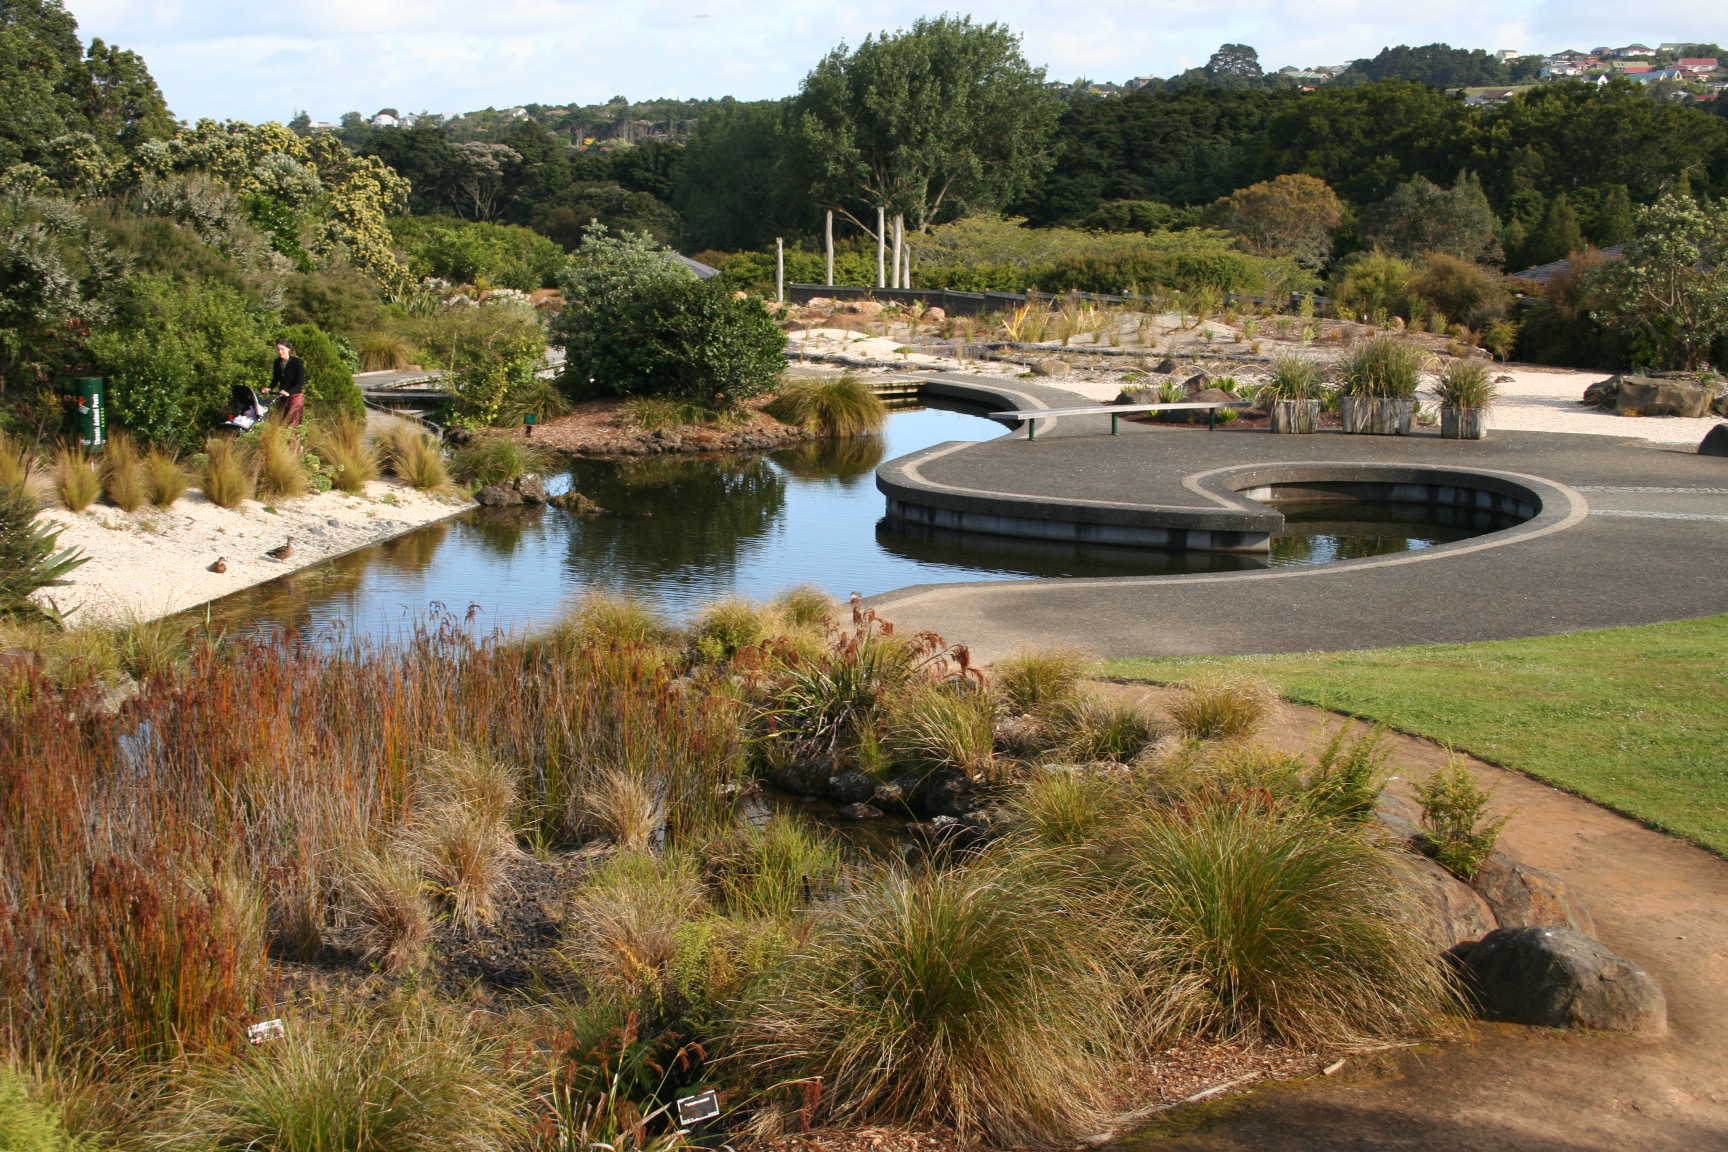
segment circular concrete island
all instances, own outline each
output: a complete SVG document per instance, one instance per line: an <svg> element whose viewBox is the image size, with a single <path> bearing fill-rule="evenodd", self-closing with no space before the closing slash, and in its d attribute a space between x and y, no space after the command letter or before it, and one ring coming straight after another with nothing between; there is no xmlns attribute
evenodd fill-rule
<svg viewBox="0 0 1728 1152"><path fill-rule="evenodd" d="M1025 644L1079 642L1102 655L1225 654L1468 641L1651 622L1728 611L1728 461L1649 441L1577 434L1495 431L1487 441L1449 441L1425 430L1401 438L1322 433L1294 436L1225 428L1214 431L1122 422L1122 435L1110 436L1107 416L1047 420L1035 441L1016 435L981 443L948 443L887 462L877 470L890 526L1160 550L1262 554L1285 521L1276 504L1291 500L1371 501L1423 505L1482 534L1420 550L1316 565L1201 574L998 581L916 586L873 597L870 604L900 624L983 641L986 658Z"/></svg>

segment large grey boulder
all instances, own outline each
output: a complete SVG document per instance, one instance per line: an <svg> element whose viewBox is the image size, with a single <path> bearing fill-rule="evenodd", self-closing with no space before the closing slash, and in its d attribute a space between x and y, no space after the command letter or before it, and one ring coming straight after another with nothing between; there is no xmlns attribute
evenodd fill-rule
<svg viewBox="0 0 1728 1152"><path fill-rule="evenodd" d="M1425 856L1411 855L1400 859L1405 870L1407 887L1422 908L1421 929L1436 950L1458 956L1463 955L1498 928L1493 910L1484 898L1437 863Z"/></svg>
<svg viewBox="0 0 1728 1152"><path fill-rule="evenodd" d="M1618 956L1601 943L1567 927L1540 926L1499 929L1488 934L1464 955L1463 963L1477 1001L1487 1015L1555 1028L1579 1028L1658 1035L1666 1032L1665 997L1653 979L1639 966Z"/></svg>
<svg viewBox="0 0 1728 1152"><path fill-rule="evenodd" d="M1582 403L1609 407L1616 402L1621 384L1627 378L1618 374L1604 380L1588 385L1583 394Z"/></svg>
<svg viewBox="0 0 1728 1152"><path fill-rule="evenodd" d="M1615 402L1616 413L1622 415L1649 416L1675 416L1697 418L1709 416L1714 391L1700 384L1679 381L1629 378L1622 381Z"/></svg>
<svg viewBox="0 0 1728 1152"><path fill-rule="evenodd" d="M1471 886L1487 900L1502 928L1542 926L1562 926L1587 936L1595 936L1593 919L1560 877L1525 864L1497 850L1487 857L1470 880Z"/></svg>
<svg viewBox="0 0 1728 1152"><path fill-rule="evenodd" d="M523 495L507 482L484 486L475 495L476 502L483 506L494 507L498 506L519 505L525 502Z"/></svg>

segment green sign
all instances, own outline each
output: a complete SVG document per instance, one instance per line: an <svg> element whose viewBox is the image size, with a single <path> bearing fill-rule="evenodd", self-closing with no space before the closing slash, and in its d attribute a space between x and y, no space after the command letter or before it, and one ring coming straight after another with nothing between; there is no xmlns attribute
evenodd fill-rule
<svg viewBox="0 0 1728 1152"><path fill-rule="evenodd" d="M94 450L102 448L106 441L106 402L104 382L102 378L79 378L74 381L78 421L78 433L80 441L85 448Z"/></svg>

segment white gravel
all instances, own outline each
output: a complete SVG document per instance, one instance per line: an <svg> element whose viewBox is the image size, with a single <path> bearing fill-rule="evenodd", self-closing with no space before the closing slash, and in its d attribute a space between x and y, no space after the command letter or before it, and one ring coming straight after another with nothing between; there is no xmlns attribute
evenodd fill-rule
<svg viewBox="0 0 1728 1152"><path fill-rule="evenodd" d="M43 512L42 518L64 526L58 546L77 548L92 559L69 574L65 585L42 590L63 613L76 608L73 623L149 619L173 613L448 517L473 506L463 499L434 497L390 479L370 483L362 497L333 492L272 502L273 511L250 499L234 510L219 508L194 489L167 511L147 506L131 514L100 503L79 514L58 508ZM287 560L276 560L264 554L292 540L293 552ZM227 569L220 574L207 570L219 558Z"/></svg>

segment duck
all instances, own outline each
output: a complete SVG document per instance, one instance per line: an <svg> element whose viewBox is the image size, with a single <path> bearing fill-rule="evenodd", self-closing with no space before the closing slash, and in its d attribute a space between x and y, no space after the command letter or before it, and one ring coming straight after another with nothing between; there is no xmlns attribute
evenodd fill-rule
<svg viewBox="0 0 1728 1152"><path fill-rule="evenodd" d="M227 570L227 565L224 557L218 557L215 562L208 566L207 570L217 574L224 574Z"/></svg>
<svg viewBox="0 0 1728 1152"><path fill-rule="evenodd" d="M293 543L291 537L287 542L276 548L269 550L265 553L268 557L281 561L285 561L293 555Z"/></svg>

